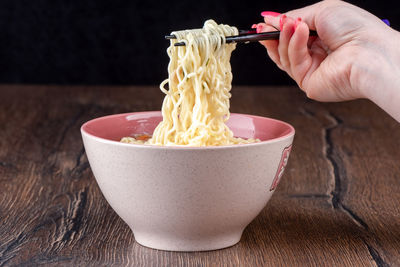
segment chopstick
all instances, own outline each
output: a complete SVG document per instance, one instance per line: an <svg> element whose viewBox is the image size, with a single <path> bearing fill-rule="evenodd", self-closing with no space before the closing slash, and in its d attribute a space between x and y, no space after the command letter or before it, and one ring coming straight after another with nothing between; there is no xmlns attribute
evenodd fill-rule
<svg viewBox="0 0 400 267"><path fill-rule="evenodd" d="M256 31L256 29L251 29L249 30L239 30L239 36L241 35L250 34L254 34L258 33ZM165 39L176 39L176 36L174 35L167 35L166 34Z"/></svg>
<svg viewBox="0 0 400 267"><path fill-rule="evenodd" d="M265 40L279 40L280 35L280 31L265 32L261 33L256 33L255 30L248 30L246 31L241 31L240 30L239 35L231 36L226 37L226 43L240 43L255 42ZM313 30L310 30L310 36L317 36L317 32ZM180 42L173 44L176 46L185 46L185 42ZM173 35L168 35L164 37L167 39L173 39L177 38Z"/></svg>

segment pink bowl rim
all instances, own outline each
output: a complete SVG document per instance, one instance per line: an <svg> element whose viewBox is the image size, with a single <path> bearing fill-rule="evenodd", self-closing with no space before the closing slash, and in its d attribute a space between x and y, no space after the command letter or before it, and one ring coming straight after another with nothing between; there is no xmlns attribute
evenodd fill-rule
<svg viewBox="0 0 400 267"><path fill-rule="evenodd" d="M88 121L83 124L80 129L82 134L99 142L113 145L129 147L136 148L157 149L178 150L206 150L223 149L227 149L256 146L264 145L278 142L291 137L295 135L295 130L293 126L288 123L277 119L255 115L239 113L229 113L232 115L237 115L244 116L252 118L267 119L267 120L274 121L289 127L290 132L282 136L264 141L254 143L244 144L240 144L217 146L207 146L203 147L185 146L166 146L138 144L134 144L124 143L117 141L111 140L96 136L87 132L84 128L89 124L102 119L109 119L114 117L127 116L143 113L153 113L161 116L161 111L142 111L140 112L133 112L113 114L95 118Z"/></svg>

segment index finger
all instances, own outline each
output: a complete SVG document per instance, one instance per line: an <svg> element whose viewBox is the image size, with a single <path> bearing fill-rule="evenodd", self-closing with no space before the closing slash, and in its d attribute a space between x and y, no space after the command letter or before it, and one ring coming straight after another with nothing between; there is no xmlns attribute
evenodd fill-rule
<svg viewBox="0 0 400 267"><path fill-rule="evenodd" d="M318 3L302 8L289 11L285 13L281 14L277 16L270 15L268 11L267 14L263 15L265 23L274 27L275 28L280 29L280 22L282 15L285 15L294 18L301 17L303 22L304 22L308 25L311 30L315 30L316 28L315 23L315 19L320 9L323 2L318 2Z"/></svg>

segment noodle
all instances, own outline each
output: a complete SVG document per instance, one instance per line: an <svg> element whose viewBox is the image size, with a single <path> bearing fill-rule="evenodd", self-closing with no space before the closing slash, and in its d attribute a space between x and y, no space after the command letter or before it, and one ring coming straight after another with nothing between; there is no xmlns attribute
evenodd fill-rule
<svg viewBox="0 0 400 267"><path fill-rule="evenodd" d="M143 143L157 145L214 146L255 142L260 140L236 138L225 123L229 118L229 103L232 78L230 59L232 51L237 47L235 43L225 44L225 36L238 35L238 30L234 27L216 23L212 20L207 20L202 29L196 29L172 32L177 38L172 40L167 50L170 60L168 67L169 77L160 84L160 89L166 95L162 105L162 112L163 120L156 128L151 138L147 140L140 140L130 137L123 138L120 142L135 143ZM178 47L173 45L177 42L183 42L187 45Z"/></svg>

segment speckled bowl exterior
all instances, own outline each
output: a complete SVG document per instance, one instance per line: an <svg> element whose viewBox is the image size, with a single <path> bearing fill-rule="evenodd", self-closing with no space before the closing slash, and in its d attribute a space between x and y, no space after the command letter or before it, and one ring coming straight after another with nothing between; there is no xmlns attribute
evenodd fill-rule
<svg viewBox="0 0 400 267"><path fill-rule="evenodd" d="M160 111L152 111L113 115L99 118L86 122L81 129L84 145L91 168L99 186L110 205L132 230L138 243L151 248L175 251L199 251L219 249L231 246L239 242L244 229L263 209L277 186L287 163L294 134L293 126L277 120L262 117L240 114L232 114L227 124L237 137L250 138L259 138L262 142L250 144L215 147L174 147L126 144L118 142L122 137L145 133L150 134L162 119Z"/></svg>

